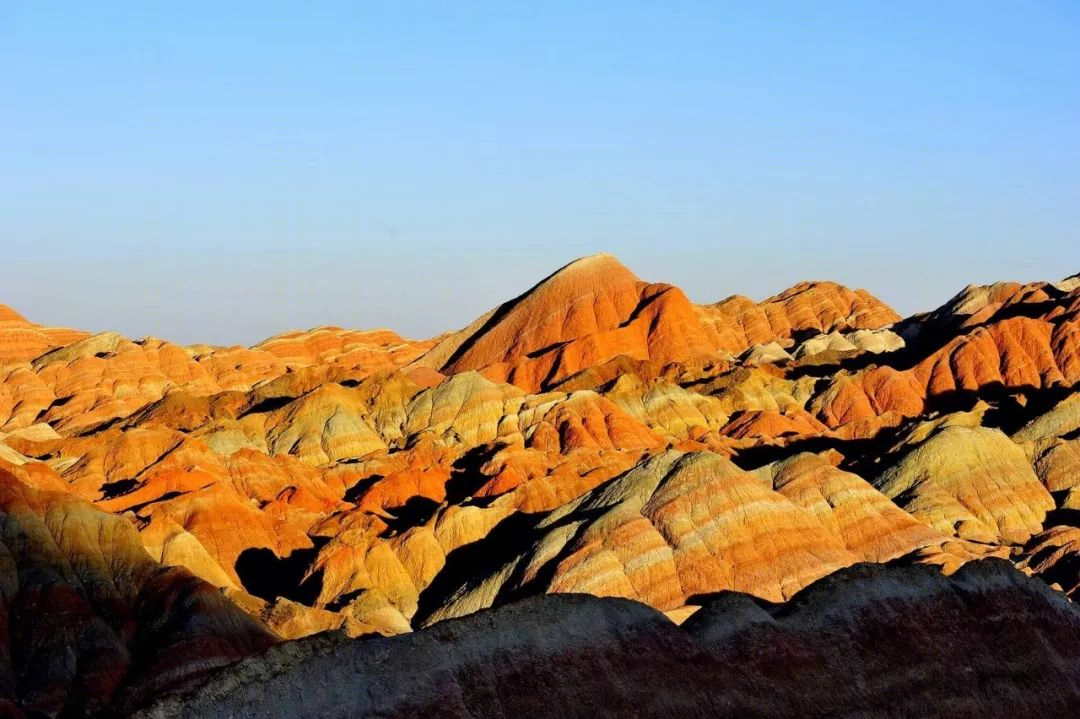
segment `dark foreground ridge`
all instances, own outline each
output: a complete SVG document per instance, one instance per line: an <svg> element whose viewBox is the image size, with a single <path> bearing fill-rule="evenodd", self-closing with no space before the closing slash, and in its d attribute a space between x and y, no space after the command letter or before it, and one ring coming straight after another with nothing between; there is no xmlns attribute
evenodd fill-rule
<svg viewBox="0 0 1080 719"><path fill-rule="evenodd" d="M1080 716L1080 613L1066 598L1000 560L970 562L949 578L929 566L856 565L816 582L784 604L767 604L741 593L722 593L705 600L702 609L680 627L645 605L627 600L575 595L538 596L397 637L359 640L329 633L278 645L217 673L198 690L165 699L136 715L142 719L248 717L254 719L456 717L474 719L577 717L1071 717Z"/></svg>
<svg viewBox="0 0 1080 719"><path fill-rule="evenodd" d="M138 706L174 687L182 687L279 640L260 622L244 613L213 587L181 568L164 566L148 557L132 524L123 518L105 513L65 493L38 490L24 485L0 468L0 714L1 718L123 716L126 707Z"/></svg>

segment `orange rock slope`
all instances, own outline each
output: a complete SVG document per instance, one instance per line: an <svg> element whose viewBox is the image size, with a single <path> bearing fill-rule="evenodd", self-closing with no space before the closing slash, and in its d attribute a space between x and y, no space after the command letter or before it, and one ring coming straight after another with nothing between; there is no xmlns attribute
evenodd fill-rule
<svg viewBox="0 0 1080 719"><path fill-rule="evenodd" d="M507 381L530 391L552 386L572 374L619 356L663 364L696 360L744 350L751 345L790 337L797 332L879 328L900 319L894 312L864 291L853 292L833 283L803 283L759 305L739 296L711 306L696 306L675 286L642 282L611 255L597 255L572 262L520 296L496 308L466 328L443 339L417 363L449 374L474 369L497 381Z"/></svg>
<svg viewBox="0 0 1080 719"><path fill-rule="evenodd" d="M12 362L31 360L50 349L70 343L86 336L84 332L62 328L47 328L31 323L10 307L0 304L0 366Z"/></svg>
<svg viewBox="0 0 1080 719"><path fill-rule="evenodd" d="M0 670L0 704L9 716L77 716L142 703L168 689L186 685L246 655L266 648L278 641L269 630L184 569L154 562L142 547L138 533L128 520L98 510L68 494L34 489L0 469L0 546L3 558L0 610L3 614L0 653L6 660Z"/></svg>
<svg viewBox="0 0 1080 719"><path fill-rule="evenodd" d="M936 311L903 320L870 294L826 282L803 283L757 304L741 297L696 306L676 287L642 281L608 254L573 262L461 330L426 341L408 341L391 332L323 328L285 333L250 348L176 345L163 340L40 328L5 308L0 311L0 463L14 502L59 532L68 513L108 519L108 535L122 538L124 560L109 560L98 529L84 549L106 564L88 581L114 604L137 601L140 583L166 567L215 596L250 636L293 638L331 628L350 634L396 634L539 593L578 592L634 599L681 620L718 592L735 589L775 603L856 562L929 563L951 572L975 558L998 556L1070 593L1080 584L1076 470L1080 429L1080 282L969 287ZM46 682L40 697L12 690L13 706L47 713L70 702ZM126 624L113 622L102 640L120 656L133 650ZM77 701L112 702L127 684L116 677ZM49 566L84 562L53 548L40 560ZM85 614L106 612L90 594Z"/></svg>

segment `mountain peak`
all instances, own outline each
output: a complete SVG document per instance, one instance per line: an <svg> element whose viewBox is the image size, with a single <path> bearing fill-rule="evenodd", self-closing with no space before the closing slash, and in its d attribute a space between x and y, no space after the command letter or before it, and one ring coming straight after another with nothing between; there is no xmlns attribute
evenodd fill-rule
<svg viewBox="0 0 1080 719"><path fill-rule="evenodd" d="M32 324L27 319L10 307L0 303L0 322L9 323L28 325Z"/></svg>
<svg viewBox="0 0 1080 719"><path fill-rule="evenodd" d="M419 362L448 374L473 369L501 381L510 381L528 389L535 389L579 369L583 362L603 361L618 353L642 359L650 356L647 328L628 326L638 321L638 314L646 305L655 304L651 312L661 311L667 304L653 302L659 294L657 288L641 280L612 255L604 253L578 259L560 268L520 295L495 308L461 331L446 338ZM697 323L692 308L681 293L676 293L682 298L684 322L687 326Z"/></svg>
<svg viewBox="0 0 1080 719"><path fill-rule="evenodd" d="M621 262L611 253L602 252L580 257L566 264L559 270L556 273L575 268L585 269L586 268L594 268L601 265L613 265L622 266Z"/></svg>
<svg viewBox="0 0 1080 719"><path fill-rule="evenodd" d="M1080 288L1080 273L1076 273L1058 282L1055 286L1064 291L1070 292Z"/></svg>
<svg viewBox="0 0 1080 719"><path fill-rule="evenodd" d="M613 255L608 253L600 253L576 259L565 265L546 277L520 297L523 298L542 288L556 283L561 286L568 282L576 282L580 281L593 282L600 280L607 282L629 281L635 283L640 282L639 278Z"/></svg>

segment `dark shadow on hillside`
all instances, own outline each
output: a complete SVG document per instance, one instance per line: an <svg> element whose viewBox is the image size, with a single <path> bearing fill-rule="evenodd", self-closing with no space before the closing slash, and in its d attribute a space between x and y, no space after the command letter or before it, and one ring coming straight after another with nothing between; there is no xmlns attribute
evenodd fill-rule
<svg viewBox="0 0 1080 719"><path fill-rule="evenodd" d="M1056 386L1040 388L1029 385L1008 388L1000 383L991 383L974 390L957 390L933 395L926 400L926 408L922 415L909 418L898 426L882 428L873 438L847 439L813 436L791 441L783 445L763 444L737 450L731 459L741 468L749 470L805 452L817 454L833 448L845 456L839 467L869 480L907 454L913 447L893 449L915 424L951 413L971 411L980 400L989 404L982 421L983 426L997 428L1010 435L1035 418L1050 410L1063 399L1078 390L1074 387Z"/></svg>
<svg viewBox="0 0 1080 719"><path fill-rule="evenodd" d="M1043 523L1044 528L1059 526L1080 527L1080 510L1068 508L1058 508L1048 512ZM1056 502L1064 492L1054 492Z"/></svg>
<svg viewBox="0 0 1080 719"><path fill-rule="evenodd" d="M794 440L782 446L763 444L737 450L731 460L743 470L752 470L771 463L783 460L804 452L819 454L834 448L844 456L839 468L869 479L883 470L881 459L890 455L890 450L899 440L905 430L901 428L884 428L871 438L863 439L844 439L833 437L809 437Z"/></svg>
<svg viewBox="0 0 1080 719"><path fill-rule="evenodd" d="M971 410L977 402L982 401L990 405L983 418L983 426L998 428L1011 435L1033 419L1047 412L1064 399L1076 391L1075 387L1057 385L1041 388L1030 384L1008 387L999 382L984 384L976 390L955 390L933 395L926 400L926 413L947 413Z"/></svg>
<svg viewBox="0 0 1080 719"><path fill-rule="evenodd" d="M69 436L74 437L86 437L101 433L115 427L119 426L130 417L138 415L150 408L154 403L146 403L127 415L123 416L110 418L98 423L71 433Z"/></svg>
<svg viewBox="0 0 1080 719"><path fill-rule="evenodd" d="M413 618L413 627L419 627L458 589L487 576L517 556L532 542L536 534L536 525L544 515L536 514L515 513L505 518L482 539L455 549L447 555L444 567L421 593L418 600L418 609Z"/></svg>
<svg viewBox="0 0 1080 719"><path fill-rule="evenodd" d="M500 305L494 310L489 318L479 329L460 344L443 365L436 369L442 370L450 366L464 355L488 332L500 323L517 304L527 292Z"/></svg>
<svg viewBox="0 0 1080 719"><path fill-rule="evenodd" d="M446 501L450 504L458 504L470 497L484 485L491 478L481 472L481 468L493 458L495 454L503 448L502 444L496 443L472 448L466 452L452 464L451 475L446 485Z"/></svg>
<svg viewBox="0 0 1080 719"><path fill-rule="evenodd" d="M238 416L238 420L252 414L267 413L284 407L294 401L297 397L285 396L275 396L266 398L250 406Z"/></svg>
<svg viewBox="0 0 1080 719"><path fill-rule="evenodd" d="M314 547L296 550L286 557L278 557L269 548L252 548L243 551L237 559L235 570L245 591L268 602L281 597L310 606L314 604L322 588L321 571L304 580L304 576L320 550L330 540L322 537L312 537Z"/></svg>
<svg viewBox="0 0 1080 719"><path fill-rule="evenodd" d="M628 327L636 321L642 314L648 308L670 292L670 289L663 289L650 295L646 296L640 298L638 303L627 318L618 325L620 329Z"/></svg>
<svg viewBox="0 0 1080 719"><path fill-rule="evenodd" d="M383 518L389 528L380 535L384 538L392 537L415 527L424 525L432 519L440 506L470 504L485 506L494 498L470 499L491 478L481 472L481 468L503 447L497 443L475 447L466 452L451 465L451 474L445 485L446 496L442 503L426 497L414 496L408 499L405 504L385 509L386 514ZM381 479L379 474L355 484L346 495L346 501L357 501L349 499L350 494L358 499Z"/></svg>
<svg viewBox="0 0 1080 719"><path fill-rule="evenodd" d="M854 372L874 366L888 366L901 372L910 369L958 337L1012 318L1021 317L1037 320L1057 307L1060 293L1053 299L1039 302L1020 303L1002 308L986 321L966 327L960 326L967 317L955 318L935 322L925 316L907 319L892 328L900 335L913 326L918 326L921 330L917 335L908 337L903 348L891 352L876 354L865 352L826 363L812 361L813 357L798 361L787 371L787 378L794 379L809 376L821 377L843 371Z"/></svg>
<svg viewBox="0 0 1080 719"><path fill-rule="evenodd" d="M984 420L985 424L998 427L1008 434L1013 434L1033 419L1049 411L1061 401L1076 391L1075 387L1060 385L1043 388L1037 388L1027 384L1009 391L987 414Z"/></svg>
<svg viewBox="0 0 1080 719"><path fill-rule="evenodd" d="M540 357L547 353L561 348L570 343L567 341L559 341L532 351L526 354L526 358L535 359Z"/></svg>
<svg viewBox="0 0 1080 719"><path fill-rule="evenodd" d="M187 492L174 490L166 493L149 501L128 507L125 512L129 511L137 515L148 506L161 502L163 502L191 493Z"/></svg>
<svg viewBox="0 0 1080 719"><path fill-rule="evenodd" d="M828 378L842 371L855 372L875 366L887 365L895 368L893 360L899 351L877 354L865 351L833 352L820 353L786 363L785 368L785 379L796 380L806 377Z"/></svg>
<svg viewBox="0 0 1080 719"><path fill-rule="evenodd" d="M102 499L113 499L124 495L130 492L139 485L139 481L135 479L125 479L112 482L107 482L101 485Z"/></svg>
<svg viewBox="0 0 1080 719"><path fill-rule="evenodd" d="M343 497L344 501L352 503L357 503L376 483L385 477L379 474L374 474L359 480L346 491Z"/></svg>
<svg viewBox="0 0 1080 719"><path fill-rule="evenodd" d="M49 405L41 410L36 416L34 422L41 422L47 413L54 408L61 407L69 403L74 396L55 398Z"/></svg>
<svg viewBox="0 0 1080 719"><path fill-rule="evenodd" d="M544 535L570 523L581 522L574 535L564 545L572 547L579 535L588 529L590 521L606 511L607 507L599 507L590 511L580 510L565 518L541 529L537 526L548 516L547 512L529 514L518 512L508 516L498 524L482 539L454 550L447 555L446 564L433 581L420 595L417 612L413 619L413 627L419 627L458 590L474 585L525 553ZM544 565L536 569L531 579L525 580L526 563L519 564L505 581L492 605L497 606L545 592L563 556L561 552L551 557ZM619 478L615 477L591 491L596 492Z"/></svg>
<svg viewBox="0 0 1080 719"><path fill-rule="evenodd" d="M1034 576L1049 585L1057 584L1066 594L1075 600L1077 596L1077 588L1080 583L1080 554L1069 554L1061 558L1050 567ZM1032 565L1038 565L1050 559L1060 548L1049 546L1032 554L1028 561Z"/></svg>
<svg viewBox="0 0 1080 719"><path fill-rule="evenodd" d="M402 505L386 511L386 515L382 517L388 528L379 536L383 538L393 537L411 528L425 524L432 518L439 507L439 503L429 498L421 496L412 496Z"/></svg>

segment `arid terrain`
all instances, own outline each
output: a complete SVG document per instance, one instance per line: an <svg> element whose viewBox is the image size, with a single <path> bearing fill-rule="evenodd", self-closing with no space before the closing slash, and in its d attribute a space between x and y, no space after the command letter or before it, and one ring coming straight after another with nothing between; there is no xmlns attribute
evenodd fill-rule
<svg viewBox="0 0 1080 719"><path fill-rule="evenodd" d="M0 312L0 717L590 717L1075 717L1080 715L1080 485L1080 279L967 287L932 312L904 318L871 293L828 282L804 282L760 302L739 296L696 305L676 286L642 280L610 254L576 260L459 330L421 341L375 331L323 327L277 335L251 347L190 346L34 324L33 306Z"/></svg>

